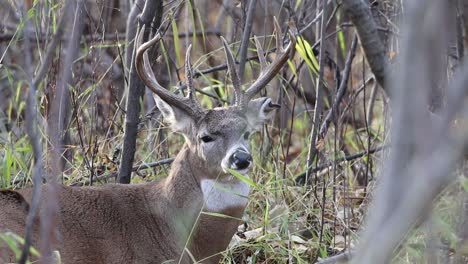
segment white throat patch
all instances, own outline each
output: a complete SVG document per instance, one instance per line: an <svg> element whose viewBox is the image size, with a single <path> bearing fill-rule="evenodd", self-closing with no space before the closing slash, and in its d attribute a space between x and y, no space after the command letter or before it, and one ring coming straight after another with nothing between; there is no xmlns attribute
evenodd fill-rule
<svg viewBox="0 0 468 264"><path fill-rule="evenodd" d="M233 178L227 181L222 182L214 180L209 179L205 179L201 180L201 188L203 195L205 203L204 208L212 212L220 212L227 208L234 207L242 207L246 206L250 189L250 185L238 179L233 177Z"/></svg>

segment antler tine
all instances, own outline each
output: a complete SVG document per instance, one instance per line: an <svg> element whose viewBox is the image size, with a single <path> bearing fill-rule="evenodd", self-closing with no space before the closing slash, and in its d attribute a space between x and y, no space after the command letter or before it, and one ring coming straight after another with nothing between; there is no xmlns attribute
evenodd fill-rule
<svg viewBox="0 0 468 264"><path fill-rule="evenodd" d="M265 56L264 51L261 44L256 36L254 36L254 40L256 45L257 54L258 56L261 69L261 72L265 71L267 67L266 59Z"/></svg>
<svg viewBox="0 0 468 264"><path fill-rule="evenodd" d="M220 36L223 43L224 48L227 61L228 68L231 78L232 83L234 88L235 96L235 104L241 106L241 108L244 104L244 92L242 88L241 82L237 71L236 68L234 57L228 46L227 42L224 37Z"/></svg>
<svg viewBox="0 0 468 264"><path fill-rule="evenodd" d="M156 93L153 86L157 87L157 89L165 89L159 83L155 77L154 73L151 69L149 61L148 56L145 52L146 50L156 43L160 41L161 37L159 33L152 39L146 43L142 43L143 41L143 37L145 29L145 25L144 24L137 36L137 40L136 45L138 45L138 49L137 51L135 63L136 68L137 72L142 80L146 83L145 79L149 79L147 81L152 83L152 85L147 85L152 91ZM141 58L143 54L144 63L141 66ZM141 68L143 65L143 69Z"/></svg>
<svg viewBox="0 0 468 264"><path fill-rule="evenodd" d="M283 34L281 28L281 27L278 22L275 16L274 19L274 24L275 36L277 52L282 52L284 51L282 41Z"/></svg>
<svg viewBox="0 0 468 264"><path fill-rule="evenodd" d="M193 73L191 65L191 53L192 45L190 44L187 49L186 54L185 64L186 78L186 83L189 90L188 93L188 98L194 102L194 103L198 104L198 102L196 99L195 90L193 82Z"/></svg>
<svg viewBox="0 0 468 264"><path fill-rule="evenodd" d="M141 79L147 87L164 101L169 104L174 106L182 110L188 114L194 117L198 116L203 110L199 105L199 104L188 98L184 98L176 95L172 93L159 84L150 66L147 50L156 43L160 41L161 37L158 32L152 39L145 43L143 43L143 37L145 29L144 24L137 37L137 42L138 48L136 54L135 61L135 65L137 72Z"/></svg>
<svg viewBox="0 0 468 264"><path fill-rule="evenodd" d="M275 36L276 40L276 56L273 62L269 66L262 69L257 79L245 92L246 102L250 101L254 96L270 82L281 69L286 62L293 53L295 47L296 41L296 37L292 30L289 30L289 36L290 42L286 48L283 47L282 40L282 35L280 27L275 17L275 24L274 22L276 32Z"/></svg>

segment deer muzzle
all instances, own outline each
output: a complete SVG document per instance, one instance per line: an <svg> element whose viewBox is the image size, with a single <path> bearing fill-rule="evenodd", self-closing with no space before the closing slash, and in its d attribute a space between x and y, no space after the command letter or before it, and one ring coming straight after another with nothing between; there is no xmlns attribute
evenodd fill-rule
<svg viewBox="0 0 468 264"><path fill-rule="evenodd" d="M244 170L248 168L249 168L252 163L252 156L247 152L243 149L237 149L229 158L229 160L230 168L236 170Z"/></svg>

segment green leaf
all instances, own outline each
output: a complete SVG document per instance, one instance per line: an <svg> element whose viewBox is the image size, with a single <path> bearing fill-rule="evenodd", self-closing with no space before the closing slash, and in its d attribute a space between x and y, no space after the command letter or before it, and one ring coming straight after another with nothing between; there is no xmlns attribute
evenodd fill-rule
<svg viewBox="0 0 468 264"><path fill-rule="evenodd" d="M342 31L341 27L337 26L337 36L338 42L343 58L346 58L346 44L343 29ZM341 25L342 21L342 15L341 11L338 11L337 14L336 18L337 20L337 25Z"/></svg>
<svg viewBox="0 0 468 264"><path fill-rule="evenodd" d="M0 239L4 241L7 245L13 252L17 258L20 256L21 252L20 247L19 247L17 242L10 234L10 232L6 232L8 233L0 234Z"/></svg>
<svg viewBox="0 0 468 264"><path fill-rule="evenodd" d="M320 247L319 250L319 256L322 258L326 258L328 255L326 248L322 247Z"/></svg>
<svg viewBox="0 0 468 264"><path fill-rule="evenodd" d="M167 51L162 41L160 42L161 54L163 55L166 67L168 72L170 72L171 71L169 59ZM171 75L169 73L169 77L170 83L172 80Z"/></svg>
<svg viewBox="0 0 468 264"><path fill-rule="evenodd" d="M197 14L197 19L199 23L200 31L201 29L202 35L203 43L206 43L206 37L205 33L204 24L201 18L200 13L198 8L195 9Z"/></svg>
<svg viewBox="0 0 468 264"><path fill-rule="evenodd" d="M215 189L221 190L228 193L236 195L240 197L247 198L248 200L249 196L243 195L238 192L232 190L224 187L220 185L215 183L213 186Z"/></svg>
<svg viewBox="0 0 468 264"><path fill-rule="evenodd" d="M173 32L174 43L175 47L176 58L178 66L182 65L183 64L181 59L180 48L180 42L178 34L178 28L176 23L175 20L172 20L171 24Z"/></svg>
<svg viewBox="0 0 468 264"><path fill-rule="evenodd" d="M2 239L10 248L15 254L18 259L20 256L23 245L24 247L24 238L12 232L5 232L7 233L0 234L0 239ZM35 248L31 246L30 249L30 253L36 257L40 257L40 253Z"/></svg>
<svg viewBox="0 0 468 264"><path fill-rule="evenodd" d="M294 10L296 10L296 12L302 2L302 0L298 0L295 5Z"/></svg>
<svg viewBox="0 0 468 264"><path fill-rule="evenodd" d="M4 186L9 186L11 181L11 168L13 163L13 159L10 148L6 148L6 152L4 156L3 163L3 174L5 178Z"/></svg>
<svg viewBox="0 0 468 264"><path fill-rule="evenodd" d="M308 66L310 70L311 70L316 74L318 74L319 65L318 62L315 57L311 46L306 40L299 36L300 37L297 38L296 49Z"/></svg>
<svg viewBox="0 0 468 264"><path fill-rule="evenodd" d="M23 82L20 80L17 85L16 90L15 98L15 102L17 105L20 100L22 98L20 97L22 90L22 86Z"/></svg>
<svg viewBox="0 0 468 264"><path fill-rule="evenodd" d="M80 99L87 95L93 91L97 88L97 85L95 84L93 84L91 85L84 90L78 97L78 99Z"/></svg>
<svg viewBox="0 0 468 264"><path fill-rule="evenodd" d="M228 219L232 219L240 221L242 221L242 219L234 217L220 213L210 212L203 212L205 211L201 212L201 214L208 215L212 216L217 217Z"/></svg>
<svg viewBox="0 0 468 264"><path fill-rule="evenodd" d="M337 33L337 36L340 49L343 57L345 58L346 56L346 45L343 31L341 30L340 29Z"/></svg>
<svg viewBox="0 0 468 264"><path fill-rule="evenodd" d="M468 192L468 179L466 178L461 178L461 185L465 192Z"/></svg>
<svg viewBox="0 0 468 264"><path fill-rule="evenodd" d="M287 62L288 65L291 71L294 75L296 78L297 80L298 78L298 77L295 65L291 62L292 61L288 59Z"/></svg>
<svg viewBox="0 0 468 264"><path fill-rule="evenodd" d="M269 222L269 217L270 205L268 201L268 199L264 200L266 201L266 206L264 214L264 220L263 218L264 224L264 230L268 230L267 229Z"/></svg>
<svg viewBox="0 0 468 264"><path fill-rule="evenodd" d="M254 183L251 179L243 175L236 171L231 169L227 169L230 174L242 181L248 184L256 189L259 189L258 185Z"/></svg>
<svg viewBox="0 0 468 264"><path fill-rule="evenodd" d="M190 1L187 1L189 13L190 13L191 23L193 25L192 40L192 48L195 49L196 41L196 24L194 12L194 7L192 5L192 1L188 0Z"/></svg>

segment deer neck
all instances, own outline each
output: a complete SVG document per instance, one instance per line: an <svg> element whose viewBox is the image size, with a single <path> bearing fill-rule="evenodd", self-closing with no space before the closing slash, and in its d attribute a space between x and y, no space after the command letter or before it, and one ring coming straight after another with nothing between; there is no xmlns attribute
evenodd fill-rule
<svg viewBox="0 0 468 264"><path fill-rule="evenodd" d="M172 164L169 175L163 182L163 194L172 207L177 208L192 209L196 211L199 211L203 203L199 180L195 175L192 169L190 151L189 147L185 144Z"/></svg>
<svg viewBox="0 0 468 264"><path fill-rule="evenodd" d="M204 160L199 157L195 151L191 150L187 144L185 144L173 162L169 176L163 182L164 195L172 204L175 208L192 208L199 213L202 208L206 211L220 213L227 211L232 212L232 208L239 208L242 214L248 200L248 196L250 189L249 185L230 175L216 173L206 168Z"/></svg>
<svg viewBox="0 0 468 264"><path fill-rule="evenodd" d="M240 219L242 216L246 205L248 201L249 185L229 175L213 175L208 169L204 168L204 162L185 144L173 163L170 174L164 181L164 195L169 204L170 211L175 212L174 218L183 219L183 225L186 232L190 233L194 227L191 238L193 247L189 248L195 256L199 259L210 256L222 251L227 247L239 224L239 221L231 218L221 217L211 215L208 213L214 213L221 214ZM184 233L178 237L186 237ZM214 258L215 261L220 255Z"/></svg>
<svg viewBox="0 0 468 264"><path fill-rule="evenodd" d="M186 143L173 163L171 172L165 183L165 188L169 196L169 200L175 202L177 207L190 207L195 208L199 211L203 208L204 211L220 213L228 212L232 212L235 207L239 209L241 216L248 201L248 195L250 191L250 186L246 183L230 175L223 173L216 173L206 167L204 160L199 157L195 151L191 150Z"/></svg>

